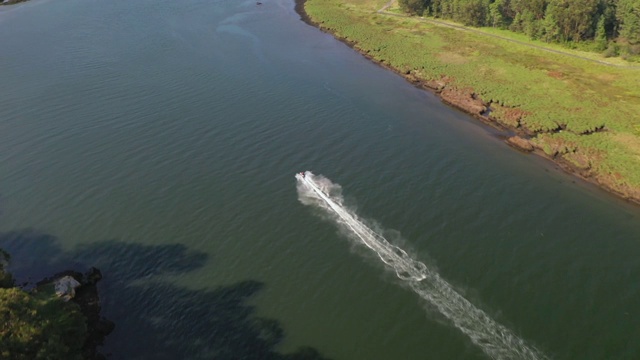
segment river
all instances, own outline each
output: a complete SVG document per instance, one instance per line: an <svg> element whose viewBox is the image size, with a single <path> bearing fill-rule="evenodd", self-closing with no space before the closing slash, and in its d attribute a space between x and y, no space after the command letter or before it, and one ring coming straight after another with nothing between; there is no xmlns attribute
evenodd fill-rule
<svg viewBox="0 0 640 360"><path fill-rule="evenodd" d="M117 323L103 350L112 359L201 359L268 358L265 354L290 353L305 345L332 359L486 359L492 356L431 302L418 295L366 247L359 246L322 213L299 202L294 174L308 169L342 186L345 207L382 231L390 242L439 275L454 291L544 359L638 359L640 353L640 209L567 175L545 160L515 151L503 143L495 132L366 59L336 40L299 20L291 0L240 1L230 0L149 1L35 0L0 10L0 246L12 252L12 269L20 281L35 280L59 270L98 266L105 276L100 288L104 315Z"/></svg>

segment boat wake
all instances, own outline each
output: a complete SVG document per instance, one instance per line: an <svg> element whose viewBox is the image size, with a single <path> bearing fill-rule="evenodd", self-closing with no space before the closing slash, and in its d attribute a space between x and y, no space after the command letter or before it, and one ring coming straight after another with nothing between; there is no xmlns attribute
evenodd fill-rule
<svg viewBox="0 0 640 360"><path fill-rule="evenodd" d="M385 265L395 272L399 278L417 294L438 310L450 323L462 332L490 358L502 360L523 359L527 360L548 359L540 351L529 345L507 328L494 320L459 293L433 269L413 258L404 250L390 243L384 236L368 227L355 213L342 205L341 186L332 183L329 179L308 172L296 174L299 200L304 204L322 209L351 238L373 251Z"/></svg>

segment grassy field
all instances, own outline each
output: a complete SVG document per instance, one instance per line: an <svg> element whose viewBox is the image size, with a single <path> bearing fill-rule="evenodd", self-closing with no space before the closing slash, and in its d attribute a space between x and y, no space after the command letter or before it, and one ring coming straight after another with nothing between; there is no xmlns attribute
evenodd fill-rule
<svg viewBox="0 0 640 360"><path fill-rule="evenodd" d="M603 186L624 196L640 201L640 69L602 65L595 62L555 53L477 33L440 26L415 18L405 18L375 13L388 1L382 0L306 0L305 9L312 20L337 36L355 43L355 48L404 74L408 73L420 79L444 82L448 88L473 93L492 108L491 118L503 125L514 129L527 138L536 148ZM544 45L510 33L489 29L485 31L540 46ZM593 59L599 59L599 55L575 51L575 53ZM618 65L633 65L618 59L611 61Z"/></svg>

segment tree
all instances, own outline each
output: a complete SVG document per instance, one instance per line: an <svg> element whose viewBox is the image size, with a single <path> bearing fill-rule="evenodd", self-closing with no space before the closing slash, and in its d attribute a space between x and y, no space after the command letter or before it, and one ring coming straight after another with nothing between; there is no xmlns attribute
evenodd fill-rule
<svg viewBox="0 0 640 360"><path fill-rule="evenodd" d="M560 37L560 32L557 23L555 15L548 6L547 13L545 17L542 22L541 29L542 34L541 38L547 42L552 42L559 41L561 36Z"/></svg>
<svg viewBox="0 0 640 360"><path fill-rule="evenodd" d="M607 38L611 39L617 36L618 32L618 21L616 18L616 12L617 8L618 0L602 0L601 5L601 9L599 12L604 18L606 34Z"/></svg>
<svg viewBox="0 0 640 360"><path fill-rule="evenodd" d="M531 37L556 42L594 41L595 48L601 51L608 48L611 39L617 39L616 46L632 54L640 53L640 0L399 0L402 7L407 12L421 15L426 10L430 16L452 19L470 26L489 26L524 33Z"/></svg>
<svg viewBox="0 0 640 360"><path fill-rule="evenodd" d="M505 5L505 0L497 0L489 5L489 10L488 23L493 27L503 28L506 24L506 20L504 15Z"/></svg>
<svg viewBox="0 0 640 360"><path fill-rule="evenodd" d="M529 13L532 18L536 20L541 20L544 18L548 1L546 0L511 0L511 6L515 12L520 14Z"/></svg>
<svg viewBox="0 0 640 360"><path fill-rule="evenodd" d="M619 0L616 12L616 17L620 25L619 32L620 37L630 44L634 45L636 44L640 44L640 0Z"/></svg>
<svg viewBox="0 0 640 360"><path fill-rule="evenodd" d="M605 17L601 15L596 28L595 38L594 38L596 45L597 50L602 51L603 51L608 48L607 47L608 43L607 39L607 35L605 25Z"/></svg>
<svg viewBox="0 0 640 360"><path fill-rule="evenodd" d="M550 16L554 18L559 32L561 41L577 41L592 38L595 32L594 27L597 19L596 15L598 10L599 0L551 0L548 5L546 16Z"/></svg>
<svg viewBox="0 0 640 360"><path fill-rule="evenodd" d="M467 26L483 26L487 24L487 16L489 8L489 3L485 0L453 0L453 18Z"/></svg>
<svg viewBox="0 0 640 360"><path fill-rule="evenodd" d="M411 14L420 15L422 15L427 5L427 0L399 0L399 4L402 10Z"/></svg>

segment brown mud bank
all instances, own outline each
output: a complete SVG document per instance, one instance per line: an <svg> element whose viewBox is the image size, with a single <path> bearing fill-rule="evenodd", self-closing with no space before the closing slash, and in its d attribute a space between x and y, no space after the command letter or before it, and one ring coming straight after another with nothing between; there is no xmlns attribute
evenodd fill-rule
<svg viewBox="0 0 640 360"><path fill-rule="evenodd" d="M470 88L458 88L453 85L453 80L443 73L438 80L426 80L411 70L403 70L392 66L371 56L368 50L360 48L356 41L340 37L331 29L313 20L308 14L305 9L306 0L295 0L295 9L303 22L333 36L375 63L398 74L417 87L434 93L440 97L443 102L468 114L488 125L502 132L501 136L508 145L520 151L541 156L552 161L563 170L599 187L604 190L628 201L640 205L640 188L631 187L620 183L620 174L605 174L596 172L592 165L593 155L569 149L568 145L556 140L548 140L544 135L565 130L560 128L549 131L533 131L527 128L519 121L528 113L516 107L506 107L497 103L485 102ZM500 113L500 117L492 116L493 112ZM595 131L606 131L606 129L599 129Z"/></svg>

